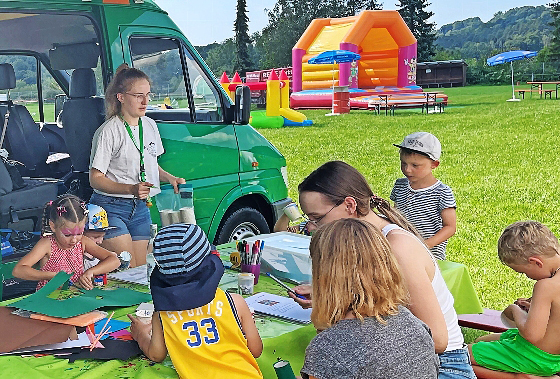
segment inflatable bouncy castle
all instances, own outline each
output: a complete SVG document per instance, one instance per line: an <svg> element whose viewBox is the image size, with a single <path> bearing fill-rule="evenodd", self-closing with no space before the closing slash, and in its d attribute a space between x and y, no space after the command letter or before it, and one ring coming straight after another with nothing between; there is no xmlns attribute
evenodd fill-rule
<svg viewBox="0 0 560 379"><path fill-rule="evenodd" d="M416 84L417 41L398 12L383 10L362 11L358 16L341 18L317 19L313 20L292 50L293 90L291 97L291 108L331 107L332 101L332 86L348 86L350 90L351 106L355 108L365 108L373 95L382 94L413 96L423 91ZM309 59L325 51L338 49L351 51L360 54L359 61L337 64L308 64Z"/></svg>

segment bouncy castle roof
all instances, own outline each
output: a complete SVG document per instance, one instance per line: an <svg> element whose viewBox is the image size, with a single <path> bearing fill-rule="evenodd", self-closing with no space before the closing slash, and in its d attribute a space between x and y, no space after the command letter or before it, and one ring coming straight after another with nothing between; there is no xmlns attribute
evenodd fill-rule
<svg viewBox="0 0 560 379"><path fill-rule="evenodd" d="M418 42L398 12L385 10L370 10L361 12L358 16L339 18L332 18L314 19L293 48L304 50L309 54L316 54L326 50L338 49L341 43L353 44L366 51L370 50L368 45L377 44L376 51L382 43L387 49L408 46Z"/></svg>

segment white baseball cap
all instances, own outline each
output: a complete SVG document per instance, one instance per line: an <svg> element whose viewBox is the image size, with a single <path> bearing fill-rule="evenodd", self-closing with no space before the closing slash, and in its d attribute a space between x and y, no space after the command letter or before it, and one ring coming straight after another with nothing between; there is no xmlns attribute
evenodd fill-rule
<svg viewBox="0 0 560 379"><path fill-rule="evenodd" d="M399 145L394 144L394 146L425 154L430 158L435 161L439 161L441 156L441 146L440 142L433 134L426 132L416 132L406 136L401 144Z"/></svg>

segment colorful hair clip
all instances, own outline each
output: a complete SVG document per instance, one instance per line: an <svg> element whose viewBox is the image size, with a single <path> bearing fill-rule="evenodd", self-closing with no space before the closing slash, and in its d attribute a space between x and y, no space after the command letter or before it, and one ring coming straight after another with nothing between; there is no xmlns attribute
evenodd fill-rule
<svg viewBox="0 0 560 379"><path fill-rule="evenodd" d="M86 203L82 201L81 203L80 201L80 205L82 209L84 212L84 214L87 214L88 212L87 204Z"/></svg>
<svg viewBox="0 0 560 379"><path fill-rule="evenodd" d="M52 200L47 203L49 205L47 206L52 206L53 202Z"/></svg>
<svg viewBox="0 0 560 379"><path fill-rule="evenodd" d="M64 207L66 206L58 206L57 209L57 213L59 217L63 215L62 214L67 212L66 208Z"/></svg>

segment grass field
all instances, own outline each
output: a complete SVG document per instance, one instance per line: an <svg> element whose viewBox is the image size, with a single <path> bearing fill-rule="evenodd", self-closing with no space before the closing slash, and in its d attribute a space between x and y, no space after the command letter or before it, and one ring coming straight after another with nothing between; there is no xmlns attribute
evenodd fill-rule
<svg viewBox="0 0 560 379"><path fill-rule="evenodd" d="M511 87L473 87L444 89L451 103L443 114L423 114L415 110L397 110L394 117L376 114L366 111L353 111L348 115L336 117L325 117L326 110L303 111L315 124L310 127L291 127L280 129L260 129L261 133L273 143L286 157L289 177L289 195L297 200L297 184L308 174L325 161L339 159L354 166L364 174L377 194L388 198L395 180L401 176L398 150L392 143L400 143L405 135L417 131L429 131L440 139L443 149L441 164L434 174L453 189L457 201L458 227L456 235L450 239L447 249L447 259L467 265L483 306L500 310L518 297L530 296L533 282L502 265L497 256L497 239L505 226L515 221L529 219L541 221L550 227L555 234L560 233L560 171L560 158L556 151L560 119L560 100L542 100L535 96L516 103L506 102L511 96Z"/></svg>

